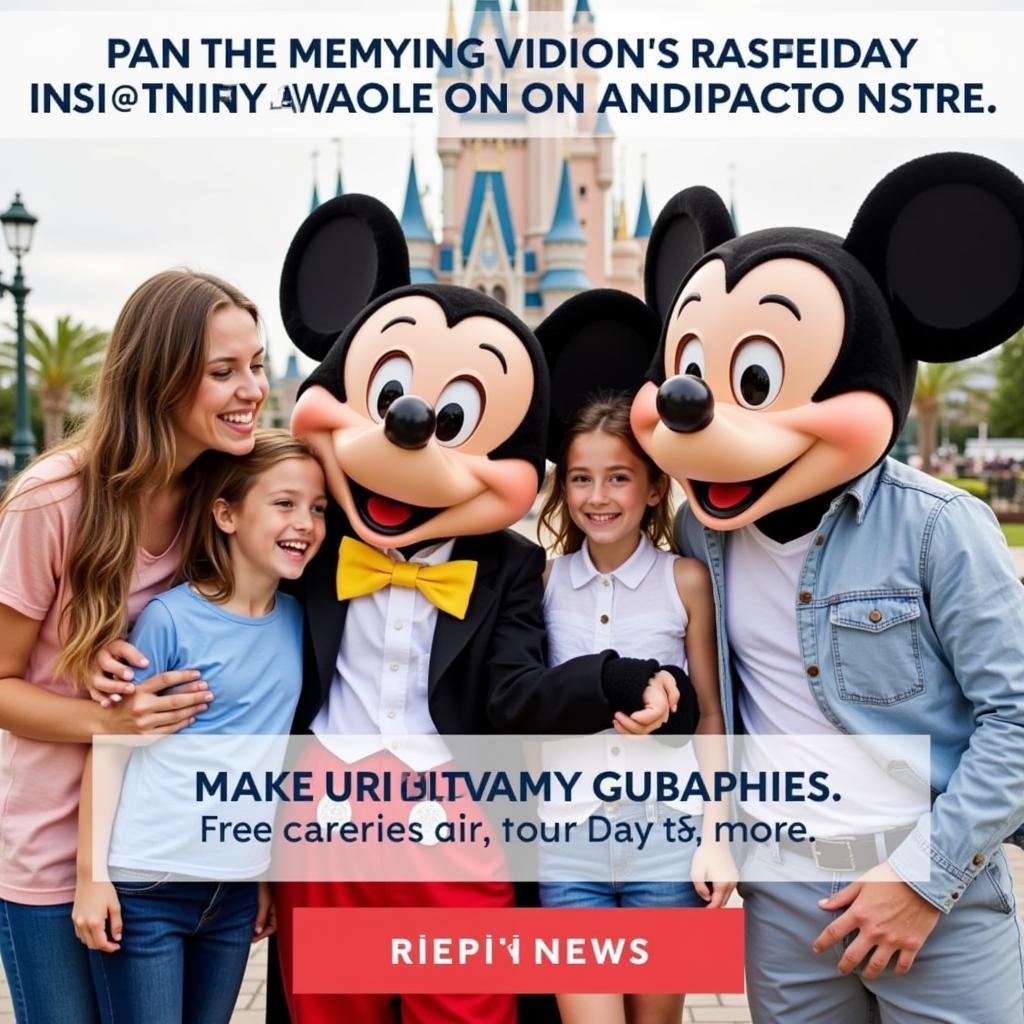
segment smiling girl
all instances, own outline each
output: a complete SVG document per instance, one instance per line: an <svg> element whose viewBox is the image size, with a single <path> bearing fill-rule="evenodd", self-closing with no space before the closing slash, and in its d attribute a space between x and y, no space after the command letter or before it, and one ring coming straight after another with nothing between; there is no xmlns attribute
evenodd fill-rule
<svg viewBox="0 0 1024 1024"><path fill-rule="evenodd" d="M567 425L550 492L541 512L541 522L555 538L553 548L561 555L549 563L543 600L551 664L612 646L625 656L652 658L663 664L686 666L701 709L697 734L718 734L724 731L719 699L714 614L708 573L700 563L667 552L673 515L666 476L642 453L630 429L628 395L601 395L582 407ZM721 906L733 885L708 882L732 876L731 860L714 842L712 815L703 816L700 801L675 804L570 805L557 808L557 815L581 822L597 812L616 823L647 824L654 840L635 864L621 861L622 850L594 864L594 843L571 843L562 848L541 847L541 904L560 907L680 907ZM675 1024L681 1017L683 996L647 993L638 996L559 994L559 1009L566 1024ZM702 845L667 841L662 820L684 816L703 837ZM646 711L629 714L615 714L615 732L639 735ZM644 750L621 743L611 746L611 758L645 757ZM678 753L671 767L679 769Z"/></svg>
<svg viewBox="0 0 1024 1024"><path fill-rule="evenodd" d="M96 387L95 410L78 435L36 461L12 484L0 507L0 704L0 898L0 950L17 1021L59 1020L64 1024L91 1024L99 1018L85 949L76 941L72 925L79 787L88 744L96 734L172 733L200 712L212 698L189 665L134 687L128 662L140 668L145 661L122 637L150 598L167 589L180 564L182 518L196 487L195 460L206 449L242 456L253 448L255 421L268 390L256 307L234 287L210 275L168 270L144 282L127 301L116 322ZM158 696L162 689L188 682L190 691Z"/></svg>
<svg viewBox="0 0 1024 1024"><path fill-rule="evenodd" d="M269 864L267 848L257 844L234 847L228 867L213 867L197 854L188 819L180 820L158 798L179 783L189 791L188 771L175 748L157 744L135 752L121 786L104 778L102 792L122 792L112 835L97 816L97 843L93 843L92 757L87 763L82 786L77 888L73 916L77 936L94 952L92 961L104 1024L180 1024L184 1021L227 1022L231 1017L251 942L272 932L269 890L253 881ZM253 452L238 459L205 456L199 467L204 479L186 535L185 582L153 600L141 614L131 641L148 656L152 674L195 664L217 692L217 704L189 727L188 734L244 736L248 746L255 736L288 733L302 683L302 612L295 598L276 592L281 579L297 579L324 539L326 498L323 473L310 448L284 431L260 431ZM204 768L217 757L231 759L222 746L203 747ZM95 880L94 855L102 857L113 881ZM235 881L172 881L212 875ZM111 752L123 764L131 750Z"/></svg>

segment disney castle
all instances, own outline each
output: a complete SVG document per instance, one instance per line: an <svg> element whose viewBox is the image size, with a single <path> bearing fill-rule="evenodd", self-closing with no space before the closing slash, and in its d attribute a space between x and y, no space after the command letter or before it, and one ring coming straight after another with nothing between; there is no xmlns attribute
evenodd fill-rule
<svg viewBox="0 0 1024 1024"><path fill-rule="evenodd" d="M645 182L641 182L633 219L628 216L623 186L615 180L615 137L607 115L595 115L590 101L587 112L545 125L543 132L527 134L523 108L497 114L455 114L440 103L437 150L442 170L441 225L432 225L425 212L415 162L411 157L400 221L408 242L413 283L450 283L483 291L507 305L532 328L567 298L594 287L614 287L642 297L644 255L652 225ZM472 71L457 67L439 72L438 91L459 78L473 83L507 81L513 98L518 96L524 72L506 70L495 57L494 39L510 40L525 34L550 33L554 24L571 33L580 46L595 33L595 17L588 0L575 0L570 24L564 0L526 0L524 11L515 0L476 0L466 38L480 38L490 59ZM287 424L301 376L293 353L284 378L272 382L272 419ZM584 68L573 72L551 71L552 80L580 83L591 100L599 87L598 72ZM449 0L447 36L459 40L453 0ZM344 192L340 164L334 193ZM524 125L521 136L509 132L510 123ZM531 81L542 79L546 71L527 71ZM312 209L321 202L314 182Z"/></svg>

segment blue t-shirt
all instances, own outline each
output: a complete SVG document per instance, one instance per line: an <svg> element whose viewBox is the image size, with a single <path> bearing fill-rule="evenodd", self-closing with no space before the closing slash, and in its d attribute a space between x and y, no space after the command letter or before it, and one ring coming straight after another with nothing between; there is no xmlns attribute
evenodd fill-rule
<svg viewBox="0 0 1024 1024"><path fill-rule="evenodd" d="M134 751L126 770L110 844L109 865L139 871L225 878L254 877L269 861L269 846L252 843L229 848L201 839L199 824L202 813L222 814L226 805L200 806L195 800L197 768L212 776L217 772L278 770L301 689L303 614L296 599L278 592L272 612L259 618L236 614L210 602L183 583L149 602L132 630L131 642L150 659L148 668L134 671L137 683L166 670L195 668L216 698L175 736ZM254 823L263 811L248 804L237 816ZM282 736L281 740L240 739L257 736ZM207 737L237 736L237 741ZM272 819L273 809L268 806L265 819Z"/></svg>

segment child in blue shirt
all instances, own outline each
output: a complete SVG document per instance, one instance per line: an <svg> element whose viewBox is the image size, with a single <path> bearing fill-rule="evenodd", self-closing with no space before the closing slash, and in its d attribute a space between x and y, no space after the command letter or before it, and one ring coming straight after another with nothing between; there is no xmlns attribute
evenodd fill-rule
<svg viewBox="0 0 1024 1024"><path fill-rule="evenodd" d="M205 488L186 525L184 581L145 606L130 640L150 661L136 681L178 666L198 669L209 686L211 700L184 733L246 736L288 734L302 680L302 611L295 599L276 591L281 578L297 579L324 539L326 498L323 471L308 446L283 431L260 431L252 453L240 458L210 457L201 468ZM104 1023L146 1020L148 1024L180 1024L184 1021L228 1024L239 990L251 941L273 931L273 914L267 885L253 881L266 867L270 857L263 844L233 845L230 864L197 863L190 828L153 795L173 791L186 769L169 743L140 749L127 765L106 859L113 881L94 881L92 754L82 783L77 890L73 914L76 934L89 947ZM96 809L97 859L101 856L109 823L102 822ZM223 882L171 881L213 875Z"/></svg>

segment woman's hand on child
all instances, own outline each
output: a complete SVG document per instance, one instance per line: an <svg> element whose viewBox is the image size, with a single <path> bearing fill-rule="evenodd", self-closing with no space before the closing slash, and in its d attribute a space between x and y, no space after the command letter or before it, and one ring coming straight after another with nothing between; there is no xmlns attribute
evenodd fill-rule
<svg viewBox="0 0 1024 1024"><path fill-rule="evenodd" d="M200 673L194 670L175 670L161 673L135 686L134 692L109 708L107 712L108 734L121 735L159 735L177 732L193 722L196 715L202 713L213 699L206 683L199 679ZM188 683L184 692L162 695L157 695L161 690Z"/></svg>
<svg viewBox="0 0 1024 1024"><path fill-rule="evenodd" d="M258 885L258 904L252 942L258 942L268 937L276 931L276 911L271 889L268 883L261 881Z"/></svg>
<svg viewBox="0 0 1024 1024"><path fill-rule="evenodd" d="M108 953L119 951L122 932L121 908L116 890L111 883L80 879L77 886L72 914L75 933L79 940L89 948ZM109 920L109 936L107 925Z"/></svg>
<svg viewBox="0 0 1024 1024"><path fill-rule="evenodd" d="M677 708L679 699L679 691L673 676L666 671L662 670L653 675L643 693L643 708L627 716L624 712L617 712L614 717L613 726L618 733L633 735L646 735L663 725L668 720L669 714Z"/></svg>
<svg viewBox="0 0 1024 1024"><path fill-rule="evenodd" d="M717 908L725 905L736 886L738 873L728 845L723 843L702 843L695 852L691 865L691 880L697 892L708 904L709 908Z"/></svg>

